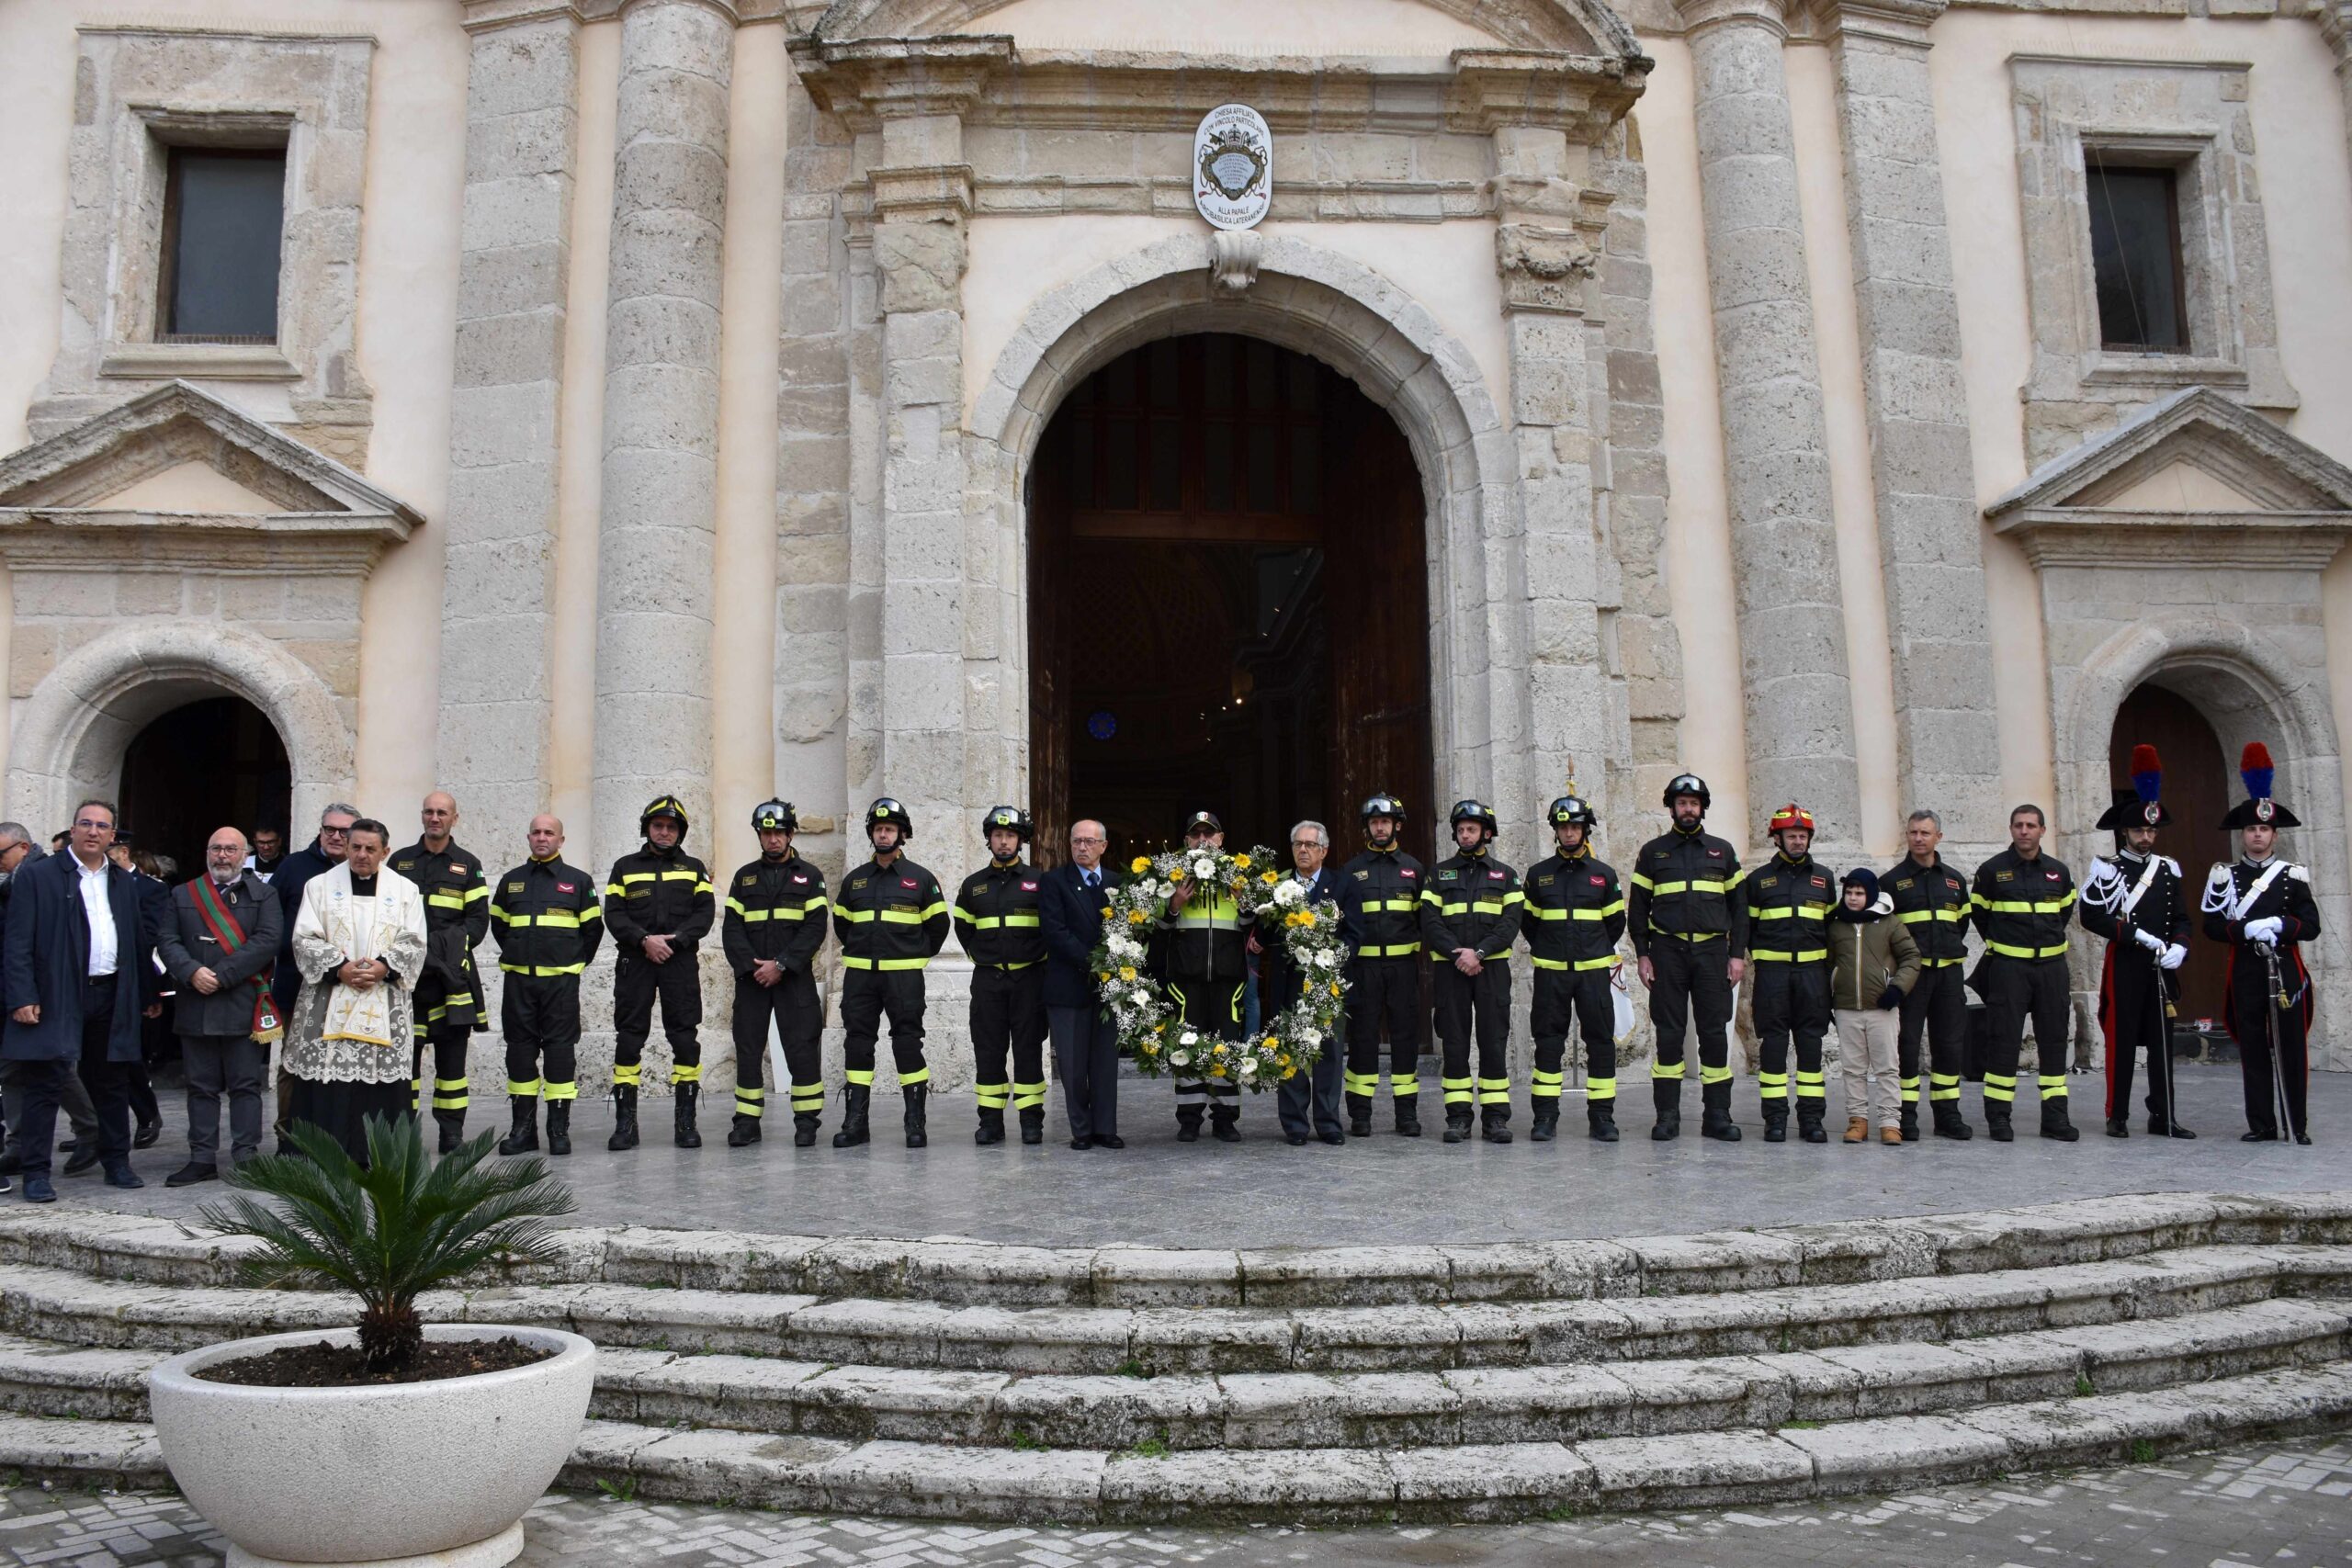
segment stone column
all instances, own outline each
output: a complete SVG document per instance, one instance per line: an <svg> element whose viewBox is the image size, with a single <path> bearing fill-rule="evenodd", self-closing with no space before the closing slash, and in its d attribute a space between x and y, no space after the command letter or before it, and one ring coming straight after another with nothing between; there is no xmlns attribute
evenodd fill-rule
<svg viewBox="0 0 2352 1568"><path fill-rule="evenodd" d="M1960 355L1960 333L1929 77L1928 29L1946 0L1829 0L1822 14L1835 62L1879 539L1894 661L1898 781L1904 809L1938 809L1961 860L1989 854L2004 840L1986 592Z"/></svg>
<svg viewBox="0 0 2352 1568"><path fill-rule="evenodd" d="M713 585L722 247L734 10L722 0L627 0L622 15L605 391L605 454L598 571L593 864L600 866L635 842L637 813L655 794L675 793L709 840Z"/></svg>
<svg viewBox="0 0 2352 1568"><path fill-rule="evenodd" d="M550 769L550 697L558 488L557 416L563 363L575 141L579 17L570 0L478 0L466 8L471 48L449 495L442 527L445 540L438 779L459 796L475 841L511 842L530 815L544 808Z"/></svg>
<svg viewBox="0 0 2352 1568"><path fill-rule="evenodd" d="M2348 146L2352 144L2352 0L2323 0L2312 10L2335 61L2335 71L2343 101Z"/></svg>
<svg viewBox="0 0 2352 1568"><path fill-rule="evenodd" d="M1823 821L1827 840L1859 843L1859 789L1823 406L1781 51L1787 30L1776 0L1682 0L1695 66L1697 132L1738 600L1750 799L1759 815L1790 799L1804 803ZM1721 824L1717 829L1739 843L1756 839L1760 824Z"/></svg>

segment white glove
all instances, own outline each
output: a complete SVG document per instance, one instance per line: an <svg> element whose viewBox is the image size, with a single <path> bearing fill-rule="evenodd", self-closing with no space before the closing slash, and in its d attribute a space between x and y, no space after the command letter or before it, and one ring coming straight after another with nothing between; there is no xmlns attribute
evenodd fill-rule
<svg viewBox="0 0 2352 1568"><path fill-rule="evenodd" d="M2159 962L2160 967L2167 971L2177 970L2182 966L2188 953L2184 944L2174 943L2165 949Z"/></svg>
<svg viewBox="0 0 2352 1568"><path fill-rule="evenodd" d="M2245 928L2247 940L2267 946L2275 946L2283 930L2283 919L2278 917L2269 917L2246 922Z"/></svg>
<svg viewBox="0 0 2352 1568"><path fill-rule="evenodd" d="M2135 929L2132 933L2138 944L2148 951L2160 954L2164 953L2165 945L2162 939L2154 933L2145 930Z"/></svg>

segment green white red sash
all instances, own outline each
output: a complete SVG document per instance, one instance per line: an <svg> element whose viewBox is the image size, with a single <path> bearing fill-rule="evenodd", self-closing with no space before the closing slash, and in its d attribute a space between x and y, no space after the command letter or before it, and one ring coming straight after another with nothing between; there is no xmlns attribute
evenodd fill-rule
<svg viewBox="0 0 2352 1568"><path fill-rule="evenodd" d="M199 916L225 954L240 951L249 940L247 932L222 898L209 875L199 875L193 884L193 900ZM283 1034L283 1024L276 1011L270 984L273 964L266 966L247 983L255 990L251 1027L251 1037L261 1043L276 1043Z"/></svg>

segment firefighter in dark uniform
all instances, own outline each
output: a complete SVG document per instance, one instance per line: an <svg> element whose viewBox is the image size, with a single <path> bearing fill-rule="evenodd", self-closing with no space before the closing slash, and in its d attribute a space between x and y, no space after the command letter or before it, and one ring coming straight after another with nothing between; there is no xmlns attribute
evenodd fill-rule
<svg viewBox="0 0 2352 1568"><path fill-rule="evenodd" d="M1474 798L1456 803L1448 819L1458 852L1431 869L1420 903L1422 943L1435 967L1437 1029L1442 1050L1442 1083L1448 1145L1468 1140L1475 1090L1483 1139L1497 1144L1510 1143L1510 1086L1507 1056L1510 1020L1510 954L1526 901L1516 871L1488 852L1498 827L1493 810ZM1477 1050L1477 1076L1473 1079L1470 1055L1474 1037Z"/></svg>
<svg viewBox="0 0 2352 1568"><path fill-rule="evenodd" d="M1986 946L1973 984L1986 1003L1990 1051L1983 1087L1988 1134L1997 1142L2013 1141L2012 1114L2025 1022L2031 1018L2037 1043L2041 1135L2070 1143L2080 1135L2068 1121L2066 1077L2071 1011L2067 964L2067 927L2077 898L2070 869L2040 849L2046 821L2040 807L2026 804L2014 809L2009 819L2012 846L1980 865L1972 888L1973 917Z"/></svg>
<svg viewBox="0 0 2352 1568"><path fill-rule="evenodd" d="M2213 866L2199 902L2208 938L2231 944L2226 996L2228 1026L2239 1047L2249 1131L2241 1136L2245 1143L2292 1139L2299 1145L2311 1145L2307 1119L2308 1038L2315 1010L2312 981L2298 950L2320 933L2320 921L2307 868L2276 856L2277 833L2301 823L2272 794L2274 770L2266 747L2254 741L2242 753L2240 770L2249 797L2233 808L2222 826L2241 832L2242 857L2233 864Z"/></svg>
<svg viewBox="0 0 2352 1568"><path fill-rule="evenodd" d="M772 1019L789 1074L795 1146L814 1145L824 1096L820 1049L824 1011L813 964L826 936L830 905L823 873L792 850L797 818L791 803L773 798L755 808L751 818L762 856L737 869L728 886L721 925L722 950L736 978L730 1024L736 1056L735 1111L726 1142L735 1148L759 1142L767 1093L764 1083L767 1041Z"/></svg>
<svg viewBox="0 0 2352 1568"><path fill-rule="evenodd" d="M2127 1138L2135 1054L2147 1049L2149 1133L2186 1139L2195 1134L2178 1124L2171 1066L2172 974L2186 961L2190 926L2180 866L2154 851L2158 829L2172 820L2160 799L2161 762L2153 746L2139 745L2132 756L2132 796L2111 805L2097 825L2117 834L2118 853L2092 860L2080 893L2081 924L2106 940L2098 1011L2105 1042L2107 1136Z"/></svg>
<svg viewBox="0 0 2352 1568"><path fill-rule="evenodd" d="M1827 919L1843 895L1835 877L1809 855L1816 823L1809 811L1792 802L1774 812L1767 830L1776 846L1774 856L1747 874L1740 891L1747 916L1747 964L1754 1022L1761 1047L1758 1086L1767 1142L1785 1143L1790 1105L1789 1052L1792 1036L1796 1054L1795 1091L1799 1137L1808 1144L1825 1144L1826 1078L1823 1069L1823 1041L1832 1022Z"/></svg>
<svg viewBox="0 0 2352 1568"><path fill-rule="evenodd" d="M1248 979L1247 946L1254 921L1224 887L1203 887L1187 879L1180 881L1154 940L1154 962L1179 1010L1175 1028L1197 1036L1190 1047L1192 1077L1180 1072L1174 1086L1179 1142L1197 1142L1205 1109L1213 1135L1218 1142L1238 1142L1239 1089L1231 1076L1215 1077L1204 1070L1217 1041L1240 1041L1245 1035L1244 993ZM1186 850L1216 852L1224 845L1222 823L1212 812L1195 811L1184 826L1183 841Z"/></svg>
<svg viewBox="0 0 2352 1568"><path fill-rule="evenodd" d="M413 991L413 1092L422 1093L423 1051L429 1042L434 1055L435 1077L431 1107L441 1153L452 1152L461 1142L469 1100L468 1055L471 1033L487 1031L474 953L488 933L490 891L480 859L451 838L458 815L453 796L436 790L423 800L423 839L392 857L392 868L416 886L426 908L426 961Z"/></svg>
<svg viewBox="0 0 2352 1568"><path fill-rule="evenodd" d="M845 1108L842 1128L831 1140L836 1149L866 1144L870 1137L869 1116L876 1043L882 1019L888 1015L896 1069L902 1090L906 1147L927 1147L926 1099L930 1076L924 1053L925 968L945 942L951 925L948 907L934 875L905 857L904 846L912 840L911 818L900 802L885 796L869 806L865 821L873 858L846 874L833 904L833 925L842 949Z"/></svg>
<svg viewBox="0 0 2352 1568"><path fill-rule="evenodd" d="M1042 1144L1046 1090L1043 1050L1047 1026L1044 990L1046 950L1039 912L1040 873L1021 858L1035 831L1028 812L1008 805L993 807L980 822L991 860L962 883L953 911L955 930L974 967L969 1018L975 1057L978 1120L974 1142L985 1145L1004 1142L1007 1100L1017 1112L1022 1144Z"/></svg>
<svg viewBox="0 0 2352 1568"><path fill-rule="evenodd" d="M1740 1141L1740 1132L1731 1120L1727 1030L1733 1011L1732 987L1743 978L1747 920L1738 859L1731 844L1702 830L1712 792L1698 775L1684 773L1669 782L1663 794L1674 827L1642 847L1629 879L1628 921L1657 1036L1652 1079L1657 1119L1651 1134L1655 1142L1679 1137L1686 1028L1695 1011L1702 1086L1702 1134L1724 1142Z"/></svg>
<svg viewBox="0 0 2352 1568"><path fill-rule="evenodd" d="M706 865L682 850L690 823L677 798L666 795L649 804L639 818L644 845L616 862L605 887L605 923L617 947L615 984L616 1053L613 1077L616 1122L607 1147L616 1151L639 1145L637 1099L641 1083L641 1054L650 1033L655 998L660 998L662 1028L673 1055L673 1143L680 1148L701 1147L695 1108L701 1073L698 1031L704 1009L695 949L714 926L716 905Z"/></svg>
<svg viewBox="0 0 2352 1568"><path fill-rule="evenodd" d="M1547 810L1557 852L1530 868L1524 885L1524 925L1532 967L1532 1032L1535 1050L1531 1089L1531 1140L1550 1141L1555 1136L1567 1035L1572 1022L1579 1029L1586 1049L1588 1131L1594 1141L1619 1141L1612 1111L1616 1095L1613 976L1620 963L1616 947L1625 930L1625 904L1616 872L1591 852L1598 820L1590 804L1572 793L1555 800Z"/></svg>
<svg viewBox="0 0 2352 1568"><path fill-rule="evenodd" d="M534 817L527 827L528 860L500 877L489 901L489 919L499 946L503 988L501 1026L514 1125L498 1152L511 1156L538 1149L536 1111L542 1098L547 1103L548 1152L559 1156L570 1154L569 1119L576 1093L576 1050L581 1032L580 992L582 974L602 942L604 924L595 879L559 858L564 840L562 822L549 814Z"/></svg>
<svg viewBox="0 0 2352 1568"><path fill-rule="evenodd" d="M1368 797L1360 810L1367 847L1340 869L1340 880L1353 911L1360 939L1349 963L1347 1062L1342 1082L1351 1136L1369 1137L1382 1061L1382 1034L1387 1034L1389 1084L1396 1134L1416 1138L1422 1133L1418 1117L1421 966L1419 904L1426 881L1425 867L1400 846L1407 808L1397 797L1385 793Z"/></svg>
<svg viewBox="0 0 2352 1568"><path fill-rule="evenodd" d="M1963 1142L1973 1136L1960 1111L1962 1057L1968 1026L1965 970L1966 933L1972 912L1970 878L1939 857L1940 820L1933 812L1914 811L1906 826L1907 858L1880 875L1880 887L1919 950L1922 967L1918 979L1902 1002L1898 1030L1901 1133L1905 1141L1917 1141L1922 1035L1928 1047L1928 1095L1934 1135Z"/></svg>

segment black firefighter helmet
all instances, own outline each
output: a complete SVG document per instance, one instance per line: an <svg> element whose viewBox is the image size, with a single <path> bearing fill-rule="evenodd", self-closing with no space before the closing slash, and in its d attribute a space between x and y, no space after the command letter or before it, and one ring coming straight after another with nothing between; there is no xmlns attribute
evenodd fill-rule
<svg viewBox="0 0 2352 1568"><path fill-rule="evenodd" d="M1589 837L1598 829L1597 815L1588 801L1572 793L1553 800L1547 811L1548 821L1555 828L1571 824L1581 826Z"/></svg>
<svg viewBox="0 0 2352 1568"><path fill-rule="evenodd" d="M894 824L898 828L901 845L910 841L913 835L911 818L906 807L895 798L887 796L874 800L865 815L865 828L870 841L875 828L885 823Z"/></svg>
<svg viewBox="0 0 2352 1568"><path fill-rule="evenodd" d="M1685 773L1678 775L1668 782L1663 793L1662 803L1670 812L1677 797L1685 795L1698 798L1703 812L1712 807L1711 791L1703 779L1694 773Z"/></svg>
<svg viewBox="0 0 2352 1568"><path fill-rule="evenodd" d="M1031 815L1024 809L1009 805L999 805L984 815L981 824L983 838L1001 828L1015 831L1023 844L1030 842L1035 832Z"/></svg>
<svg viewBox="0 0 2352 1568"><path fill-rule="evenodd" d="M1399 827L1403 826L1407 818L1406 807L1400 799L1385 791L1366 797L1360 809L1360 821L1367 824L1374 816L1387 816Z"/></svg>
<svg viewBox="0 0 2352 1568"><path fill-rule="evenodd" d="M778 798L772 798L753 809L751 827L757 832L780 831L789 834L797 832L797 812L792 804Z"/></svg>
<svg viewBox="0 0 2352 1568"><path fill-rule="evenodd" d="M663 795L648 804L640 814L639 829L641 837L647 834L653 820L665 818L675 821L678 826L680 843L684 842L690 828L690 820L683 805L674 795Z"/></svg>
<svg viewBox="0 0 2352 1568"><path fill-rule="evenodd" d="M1466 798L1456 803L1449 815L1449 829L1456 829L1464 821L1476 822L1483 828L1486 840L1492 840L1498 829L1498 819L1491 808L1475 798Z"/></svg>

